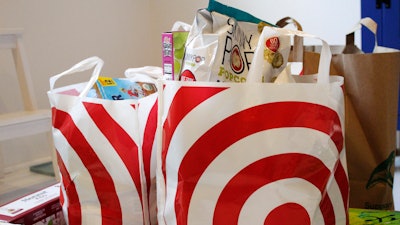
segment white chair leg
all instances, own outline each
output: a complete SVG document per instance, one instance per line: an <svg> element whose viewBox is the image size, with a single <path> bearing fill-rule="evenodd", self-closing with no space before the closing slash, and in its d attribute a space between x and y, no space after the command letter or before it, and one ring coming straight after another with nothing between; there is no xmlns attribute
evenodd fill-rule
<svg viewBox="0 0 400 225"><path fill-rule="evenodd" d="M24 105L26 110L32 110L37 109L37 105L36 100L33 96L35 96L35 94L32 85L28 85L32 83L32 81L30 73L30 68L28 67L27 60L21 34L16 34L16 48L12 49L12 52L14 59L17 75L18 80L22 90L26 90L21 93L22 95Z"/></svg>

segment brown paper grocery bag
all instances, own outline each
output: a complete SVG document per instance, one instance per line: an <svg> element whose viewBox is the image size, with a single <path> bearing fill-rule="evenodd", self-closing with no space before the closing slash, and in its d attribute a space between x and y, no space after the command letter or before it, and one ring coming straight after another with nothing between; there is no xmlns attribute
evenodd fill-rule
<svg viewBox="0 0 400 225"><path fill-rule="evenodd" d="M394 172L394 161L396 154L396 136L400 66L400 54L398 50L376 46L374 53L364 54L354 44L354 33L347 35L346 47L333 46L333 53L331 65L331 74L342 74L345 79L346 132L345 136L350 186L350 208L366 208L392 210L394 208L392 191ZM318 51L310 51L306 48L304 55L304 74L311 74L316 72L319 56ZM360 22L371 22L366 18Z"/></svg>

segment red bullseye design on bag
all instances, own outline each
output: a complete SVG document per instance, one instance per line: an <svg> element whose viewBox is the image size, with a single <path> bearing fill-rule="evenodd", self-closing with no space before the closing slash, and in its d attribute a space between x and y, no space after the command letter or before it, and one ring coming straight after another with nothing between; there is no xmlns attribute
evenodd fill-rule
<svg viewBox="0 0 400 225"><path fill-rule="evenodd" d="M294 154L283 154L281 155L268 157L255 162L242 170L226 185L219 198L215 208L213 224L217 225L221 224L235 224L238 218L242 206L252 193L261 187L277 180L288 179L296 177L306 180L316 186L320 191L322 196L326 186L330 173L329 169L324 166L318 159L306 155ZM281 209L274 212L275 215L271 215L268 220L272 224L280 224L281 219L289 213L282 210L294 203L284 203ZM333 212L331 211L323 211L325 224L335 224L334 218L330 216ZM300 210L301 218L307 217L309 221L309 214L304 212L304 208L296 208ZM331 201L328 196L325 200L325 205L331 209L333 209ZM279 168L285 168L279 175L268 173ZM225 207L231 202L235 202L235 206ZM259 177L250 182L248 177ZM307 165L299 169L295 168L302 164ZM308 175L312 170L317 170L310 175ZM233 216L227 217L228 214ZM282 211L282 214L277 214ZM269 199L265 199L267 202ZM291 224L297 224L296 222Z"/></svg>
<svg viewBox="0 0 400 225"><path fill-rule="evenodd" d="M222 87L180 87L166 107L168 112L163 123L162 170L165 179L166 193L164 216L167 225L171 224L186 225L199 223L204 224L321 224L334 225L339 220L347 220L348 185L346 172L340 160L344 142L341 121L337 113L326 106L308 102L283 101L258 104L244 108L215 121L211 115L206 117L208 122L200 119L202 105L209 105L212 99L224 99L219 96L228 93L230 88ZM313 144L307 145L308 138L310 143L314 140L326 139L330 146L320 146L321 151L333 151L327 156L323 156L314 148ZM196 131L183 134L180 127L190 125L196 127ZM174 141L191 138L192 133L198 134L181 147ZM282 135L288 135L286 143L278 140ZM294 140L300 140L306 144L299 147ZM331 199L331 196L341 196L341 199ZM265 141L265 145L255 143L263 143L264 139L277 141ZM264 122L259 120L265 118ZM194 124L198 120L202 121ZM277 194L281 191L282 195Z"/></svg>
<svg viewBox="0 0 400 225"><path fill-rule="evenodd" d="M294 224L305 225L310 224L310 219L308 214L301 205L300 205L293 203L289 203L282 205L272 210L268 216L266 218L264 224ZM294 222L293 218L297 218Z"/></svg>

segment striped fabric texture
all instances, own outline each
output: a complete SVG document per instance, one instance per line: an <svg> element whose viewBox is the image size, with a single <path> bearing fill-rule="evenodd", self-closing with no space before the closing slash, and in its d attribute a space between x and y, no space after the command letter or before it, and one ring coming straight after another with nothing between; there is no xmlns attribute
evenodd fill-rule
<svg viewBox="0 0 400 225"><path fill-rule="evenodd" d="M150 160L155 131L152 121L139 124L139 111L142 117L153 118L147 115L146 107L151 108L154 115L155 98L149 102L150 106L143 103L139 104L137 100L114 101L91 98L84 98L60 94L51 94L52 102L58 104L52 105L53 119L53 134L61 176L61 201L64 213L69 224L108 224L130 224L135 225L150 224L148 204L150 188L146 184L146 179L150 183ZM139 127L143 130L144 134L140 134ZM143 105L143 110L139 110L139 105Z"/></svg>

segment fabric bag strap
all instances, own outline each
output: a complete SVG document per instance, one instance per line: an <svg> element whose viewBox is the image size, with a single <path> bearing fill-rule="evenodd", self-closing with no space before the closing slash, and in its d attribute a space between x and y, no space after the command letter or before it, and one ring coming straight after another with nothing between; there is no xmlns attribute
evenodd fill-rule
<svg viewBox="0 0 400 225"><path fill-rule="evenodd" d="M171 29L171 31L190 31L191 27L191 25L181 21L176 21L173 25Z"/></svg>
<svg viewBox="0 0 400 225"><path fill-rule="evenodd" d="M295 62L303 62L303 57L304 47L303 38L299 36L295 35L294 37L293 46L293 59L291 59ZM281 28L283 28L290 24L294 25L297 30L302 31L303 31L303 29L300 23L295 19L291 17L284 17L276 22L276 25Z"/></svg>
<svg viewBox="0 0 400 225"><path fill-rule="evenodd" d="M366 18L361 19L353 28L351 31L346 34L346 45L343 51L344 54L348 54L363 53L355 44L355 33L356 31L361 29L362 26L365 26L370 31L374 34L375 43L374 50L377 46L377 36L376 38L377 30L377 23L369 17L364 17Z"/></svg>
<svg viewBox="0 0 400 225"><path fill-rule="evenodd" d="M133 81L142 82L150 82L155 84L158 79L162 79L163 73L162 69L161 67L153 66L143 66L145 67L131 68L126 69L124 73L126 77Z"/></svg>
<svg viewBox="0 0 400 225"><path fill-rule="evenodd" d="M327 42L321 38L317 36L300 31L284 29L285 33L290 36L296 35L305 38L319 39L322 43L321 55L320 56L318 72L317 77L317 83L323 84L327 84L330 82L329 75L330 70L330 66L332 55L330 48Z"/></svg>
<svg viewBox="0 0 400 225"><path fill-rule="evenodd" d="M79 97L85 97L88 93L97 80L104 63L103 60L96 56L95 56L88 58L76 64L69 69L59 74L53 76L49 79L50 85L50 91L54 90L55 83L59 78L76 73L81 72L92 69L94 66L94 69L91 77L89 81L85 87L80 94Z"/></svg>
<svg viewBox="0 0 400 225"><path fill-rule="evenodd" d="M360 30L363 25L365 27L374 34L374 46L372 54L373 53L378 53L393 52L397 52L400 50L396 49L387 47L379 46L377 40L377 24L373 19L369 17L365 17L360 20L354 27L346 36L346 45L343 51L344 54L359 53L363 53L354 43L354 35L355 31Z"/></svg>

